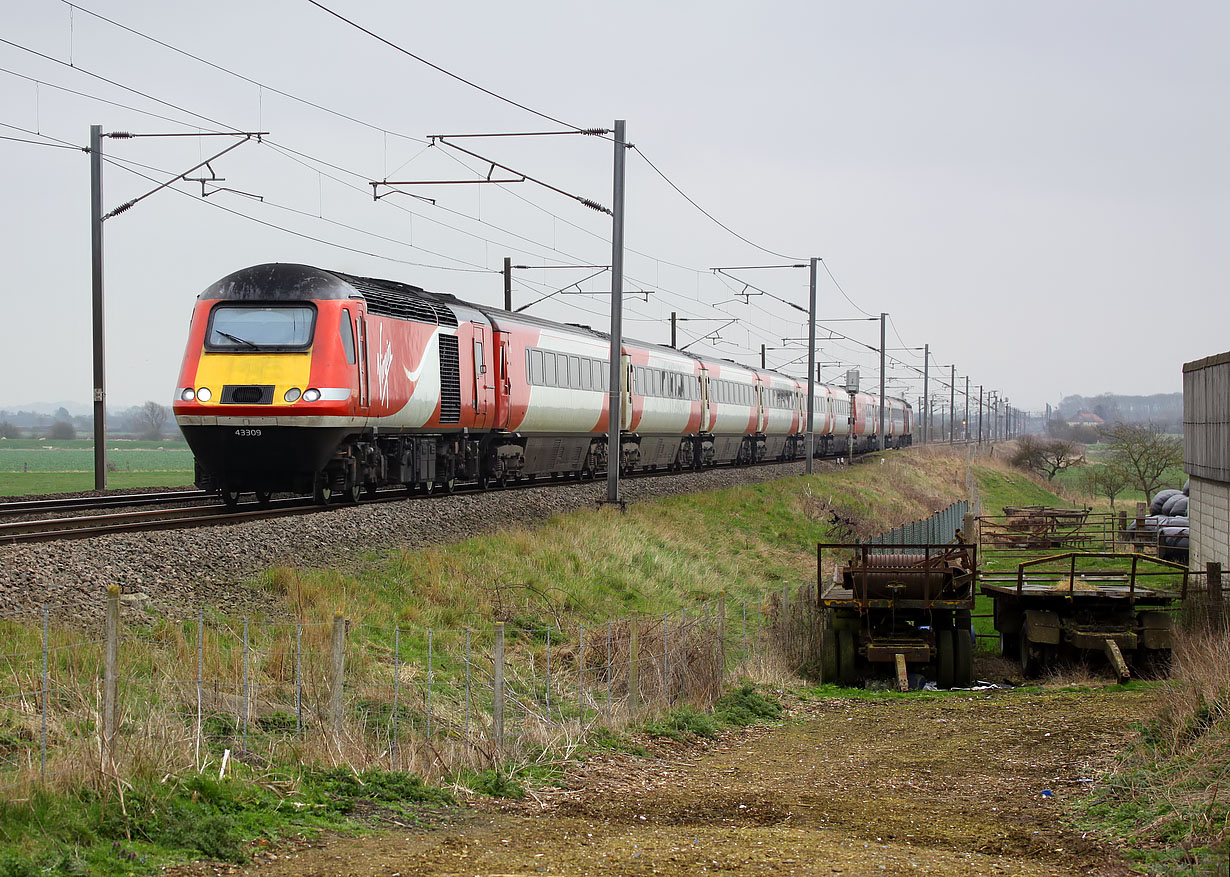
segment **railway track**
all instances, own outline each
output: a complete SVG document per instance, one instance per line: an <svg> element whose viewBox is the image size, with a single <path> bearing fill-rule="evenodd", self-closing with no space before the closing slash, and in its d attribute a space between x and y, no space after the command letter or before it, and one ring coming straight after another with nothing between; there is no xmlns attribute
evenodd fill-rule
<svg viewBox="0 0 1230 877"><path fill-rule="evenodd" d="M31 500L0 501L0 518L18 515L54 512L82 511L103 508L138 507L210 499L212 495L197 489L179 491L168 491L144 494L116 494L43 498Z"/></svg>
<svg viewBox="0 0 1230 877"><path fill-rule="evenodd" d="M340 501L320 506L309 497L275 498L267 507L251 502L232 510L215 500L212 504L0 522L0 544L43 542L85 538L102 535L224 525L271 518L324 513L351 506ZM65 498L57 506L57 500L0 503L0 515L36 512L82 510L159 504L155 497L163 497L162 502L212 499L211 495L202 491L184 491L150 495ZM573 477L512 481L505 488L492 487L486 491L476 483L458 483L451 493L458 495L487 492L496 492L585 483ZM432 494L408 493L403 489L388 489L363 499L358 505L406 501L444 496L450 493L438 487ZM675 473L664 469L622 476L628 480L646 478L669 477ZM762 468L791 465L774 462L758 464ZM600 483L606 476L600 473L592 483ZM41 508L30 508L41 502L51 503ZM12 507L26 505L19 510Z"/></svg>

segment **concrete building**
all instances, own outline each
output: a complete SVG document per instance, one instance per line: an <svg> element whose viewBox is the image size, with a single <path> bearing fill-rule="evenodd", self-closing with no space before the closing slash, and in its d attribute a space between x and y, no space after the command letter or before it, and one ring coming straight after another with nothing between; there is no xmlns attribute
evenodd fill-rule
<svg viewBox="0 0 1230 877"><path fill-rule="evenodd" d="M1190 479L1189 515L1190 521L1190 564L1193 569L1203 569L1207 561L1215 561L1230 569L1230 431L1230 352L1186 363L1183 367L1184 389L1184 468Z"/></svg>

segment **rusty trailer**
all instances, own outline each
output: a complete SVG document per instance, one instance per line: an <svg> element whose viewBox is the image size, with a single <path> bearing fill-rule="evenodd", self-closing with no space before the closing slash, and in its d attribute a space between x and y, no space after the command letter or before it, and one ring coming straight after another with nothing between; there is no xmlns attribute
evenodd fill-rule
<svg viewBox="0 0 1230 877"><path fill-rule="evenodd" d="M1184 565L1145 555L1128 553L1068 553L1021 562L1015 574L984 574L980 589L994 601L994 625L999 634L1001 656L1019 661L1025 677L1036 677L1066 658L1076 657L1080 652L1101 652L1120 681L1127 681L1134 672L1155 673L1164 671L1169 664L1174 635L1174 612L1186 597L1189 570ZM1107 560L1119 564L1107 567Z"/></svg>
<svg viewBox="0 0 1230 877"><path fill-rule="evenodd" d="M824 543L817 545L817 558L822 678L849 686L889 666L902 691L907 687L910 668L934 680L941 689L971 685L973 638L971 624L977 574L977 545L960 542L942 544L883 545L860 543ZM825 551L842 554L831 581L824 582L823 565Z"/></svg>

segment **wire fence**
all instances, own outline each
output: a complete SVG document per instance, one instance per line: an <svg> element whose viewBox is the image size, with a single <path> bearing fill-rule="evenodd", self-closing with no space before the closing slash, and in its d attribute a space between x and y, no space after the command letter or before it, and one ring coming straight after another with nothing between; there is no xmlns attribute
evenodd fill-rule
<svg viewBox="0 0 1230 877"><path fill-rule="evenodd" d="M573 745L595 726L618 729L683 704L709 707L732 680L777 681L812 661L815 606L814 584L741 602L713 601L657 616L635 615L593 624L535 626L506 622L479 628L442 629L358 624L338 614L328 621L251 622L207 618L205 614L157 630L123 624L118 588L106 595L104 636L97 638L53 626L51 609L44 609L41 631L14 627L13 647L0 654L0 796L20 798L38 786L103 788L136 774L212 770L224 775L236 759L257 767L298 762L405 770L436 778L464 767L484 768L531 761L546 751Z"/></svg>

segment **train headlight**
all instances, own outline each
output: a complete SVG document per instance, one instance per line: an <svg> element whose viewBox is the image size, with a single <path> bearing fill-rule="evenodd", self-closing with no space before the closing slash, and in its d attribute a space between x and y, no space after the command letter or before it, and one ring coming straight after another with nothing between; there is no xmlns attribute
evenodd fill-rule
<svg viewBox="0 0 1230 877"><path fill-rule="evenodd" d="M303 392L302 398L306 402L313 402L317 401L321 398L321 394L320 390L313 388L309 388Z"/></svg>
<svg viewBox="0 0 1230 877"><path fill-rule="evenodd" d="M290 388L284 395L284 400L289 403L292 403L296 401L303 395L298 388Z"/></svg>
<svg viewBox="0 0 1230 877"><path fill-rule="evenodd" d="M212 395L211 391L206 387L197 388L196 395L198 401L207 402L211 399Z"/></svg>
<svg viewBox="0 0 1230 877"><path fill-rule="evenodd" d="M186 388L181 391L180 396L181 400L187 402L193 401L195 399L196 395L195 391L191 388Z"/></svg>

